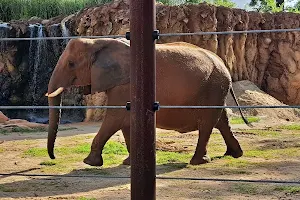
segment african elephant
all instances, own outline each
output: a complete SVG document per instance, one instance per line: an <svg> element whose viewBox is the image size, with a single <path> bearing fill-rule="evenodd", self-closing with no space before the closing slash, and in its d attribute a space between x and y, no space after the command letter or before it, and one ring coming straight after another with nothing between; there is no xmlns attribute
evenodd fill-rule
<svg viewBox="0 0 300 200"><path fill-rule="evenodd" d="M126 40L120 39L74 39L69 42L59 59L50 79L47 94L50 106L58 106L61 101L61 94L65 88L72 86L90 86L90 93L106 91L107 97L107 105L125 105L130 99L130 44ZM232 80L229 72L220 58L212 52L185 42L176 42L156 45L157 100L164 105L224 105L229 89L238 105L232 89ZM243 152L238 141L233 135L225 109L162 109L157 112L156 123L158 128L173 130L183 133L199 130L199 136L197 146L194 155L190 161L192 165L207 163L209 159L207 152L207 144L213 128L217 128L221 133L225 141L227 148L225 155L229 155L235 158L242 156ZM124 136L129 155L122 164L130 164L130 113L124 109L107 109L102 125L92 142L90 154L84 159L84 163L94 166L99 166L103 165L102 151L105 144L114 133L121 129ZM60 113L59 109L49 109L48 153L51 159L55 158L53 152L57 131ZM249 123L240 112L246 124Z"/></svg>

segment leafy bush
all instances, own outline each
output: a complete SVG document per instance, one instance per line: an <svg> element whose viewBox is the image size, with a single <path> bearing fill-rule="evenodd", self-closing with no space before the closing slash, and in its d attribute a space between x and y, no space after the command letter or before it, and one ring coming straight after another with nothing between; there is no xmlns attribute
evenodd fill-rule
<svg viewBox="0 0 300 200"><path fill-rule="evenodd" d="M230 7L231 8L236 7L236 4L230 0L159 0L157 1L164 3L162 4L171 5L176 5L183 4L187 3L187 4L191 3L193 4L197 4L205 2L218 6Z"/></svg>
<svg viewBox="0 0 300 200"><path fill-rule="evenodd" d="M0 20L5 21L24 19L28 19L34 16L44 19L47 19L61 15L68 15L76 12L88 6L93 6L110 2L113 0L46 0L48 1L42 0L0 0ZM207 2L211 4L229 7L233 7L236 5L230 0L157 0L157 1L167 5L177 5L187 3L196 3Z"/></svg>
<svg viewBox="0 0 300 200"><path fill-rule="evenodd" d="M112 0L47 0L49 1L41 0L0 0L0 20L5 21L15 20L22 19L28 19L34 16L46 19L57 16L62 15L68 15L74 13L87 6L89 6L106 3Z"/></svg>

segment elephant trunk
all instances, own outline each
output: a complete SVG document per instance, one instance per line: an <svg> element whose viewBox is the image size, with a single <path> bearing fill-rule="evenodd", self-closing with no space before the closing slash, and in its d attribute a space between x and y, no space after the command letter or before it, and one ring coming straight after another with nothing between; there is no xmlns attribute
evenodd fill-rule
<svg viewBox="0 0 300 200"><path fill-rule="evenodd" d="M55 142L58 129L58 125L60 121L61 110L60 109L50 108L49 111L49 120L48 135L48 139L47 146L48 154L51 159L55 159L54 152L54 144ZM58 95L54 97L50 97L48 98L48 102L49 106L59 106L61 103L61 94Z"/></svg>

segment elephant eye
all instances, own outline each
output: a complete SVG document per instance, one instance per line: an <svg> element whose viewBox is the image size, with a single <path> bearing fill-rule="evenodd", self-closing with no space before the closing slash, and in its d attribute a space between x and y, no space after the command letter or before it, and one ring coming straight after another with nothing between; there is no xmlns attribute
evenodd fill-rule
<svg viewBox="0 0 300 200"><path fill-rule="evenodd" d="M75 63L71 61L69 61L69 66L70 68L74 68L75 67Z"/></svg>

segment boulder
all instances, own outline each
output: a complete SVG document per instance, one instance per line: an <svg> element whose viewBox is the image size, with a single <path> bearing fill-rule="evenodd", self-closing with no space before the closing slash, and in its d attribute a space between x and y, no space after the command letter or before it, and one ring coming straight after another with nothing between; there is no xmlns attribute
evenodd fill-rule
<svg viewBox="0 0 300 200"><path fill-rule="evenodd" d="M96 93L92 95L86 95L84 100L86 105L89 106L102 106L106 105L107 101L107 97L105 93L103 92L99 93ZM106 112L106 109L87 109L86 111L85 122L94 121L99 121L103 120L104 117Z"/></svg>
<svg viewBox="0 0 300 200"><path fill-rule="evenodd" d="M266 105L273 106L277 105L281 106L282 105L286 105L270 95L259 89L253 82L246 80L233 83L233 88L238 101L239 105L249 106L262 105ZM290 121L299 121L299 113L298 109L286 108L250 108L248 109L242 109L244 114L251 116L260 116L265 117L269 119L274 119ZM236 106L236 105L231 95L229 93L226 103L229 106ZM232 109L233 113L239 115L238 109Z"/></svg>

